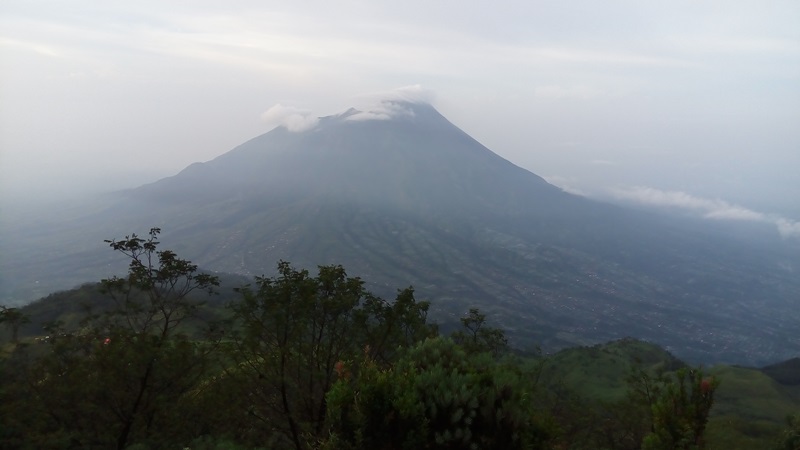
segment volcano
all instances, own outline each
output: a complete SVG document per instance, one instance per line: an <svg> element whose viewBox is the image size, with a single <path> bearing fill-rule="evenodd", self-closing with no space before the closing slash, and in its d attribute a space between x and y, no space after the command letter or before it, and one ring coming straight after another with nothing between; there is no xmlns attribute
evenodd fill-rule
<svg viewBox="0 0 800 450"><path fill-rule="evenodd" d="M479 307L498 326L506 330L514 347L529 348L538 345L547 350L595 343L629 336L654 341L690 361L758 364L796 356L800 350L800 336L788 332L800 325L800 314L792 304L800 295L800 284L792 272L800 269L797 253L753 247L706 230L570 194L493 153L450 122L430 104L398 101L384 103L379 111L349 111L320 119L313 128L295 132L280 126L208 162L192 164L176 175L119 194L67 225L60 223L59 233L114 237L159 226L170 248L208 270L248 275L273 275L277 260L285 260L305 269L324 264L342 264L350 274L363 278L374 292L391 297L395 289L413 285L419 298L431 301L433 318L447 326L472 307ZM49 252L15 252L14 267L4 267L4 283L32 278L25 271L39 271L35 279L54 278L75 284L95 272L95 280L109 275L101 271L108 260L87 249L58 251L57 270ZM39 237L52 232L41 228Z"/></svg>

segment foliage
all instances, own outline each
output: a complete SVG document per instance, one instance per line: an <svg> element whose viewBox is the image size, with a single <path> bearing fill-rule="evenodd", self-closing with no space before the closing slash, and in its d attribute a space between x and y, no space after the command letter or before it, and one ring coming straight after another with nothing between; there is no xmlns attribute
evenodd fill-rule
<svg viewBox="0 0 800 450"><path fill-rule="evenodd" d="M452 338L456 343L460 345L469 353L474 353L489 352L495 357L499 356L502 352L508 350L508 341L503 330L496 328L486 326L486 316L480 312L478 308L470 308L469 313L466 317L462 317L460 320L464 328L453 333Z"/></svg>
<svg viewBox="0 0 800 450"><path fill-rule="evenodd" d="M18 308L12 307L7 307L3 305L0 305L0 324L3 324L11 330L11 343L18 343L18 335L20 326L30 322L30 318Z"/></svg>
<svg viewBox="0 0 800 450"><path fill-rule="evenodd" d="M642 371L637 371L631 378L632 395L650 408L651 432L644 438L642 449L700 449L705 447L703 436L714 400L714 393L720 382L712 377L706 377L700 369L682 368L671 374L661 374L655 378Z"/></svg>
<svg viewBox="0 0 800 450"><path fill-rule="evenodd" d="M796 408L790 400L793 386L782 386L762 373L741 368L713 368L713 378L691 368L652 344L627 339L600 346L565 351L556 355L515 358L507 351L504 331L486 326L486 316L474 308L461 320L464 327L450 338L435 338L436 328L427 323L428 303L417 301L411 288L398 291L395 301L386 301L368 292L360 279L349 277L341 266L321 266L315 276L281 261L276 278L256 278L254 284L238 290L240 298L228 307L234 321L197 333L197 324L222 313L198 315L202 303L195 294L215 292L218 280L171 252L157 250L159 229L153 229L148 237L129 236L108 244L131 261L127 277L102 280L106 303L96 301L97 288L79 290L92 298L92 307L82 311L71 304L68 314L48 314L44 303L36 305L36 316L66 319L46 327L47 338L32 339L24 326L20 343L6 345L0 359L0 448L320 448L324 449L487 448L657 449L662 448L762 448L778 441L773 420ZM793 418L778 448L797 448L798 420ZM735 407L744 395L754 411L743 417ZM727 380L718 393L718 377ZM28 317L31 308L18 311Z"/></svg>
<svg viewBox="0 0 800 450"><path fill-rule="evenodd" d="M560 447L582 449L700 448L706 445L706 427L719 383L716 377L704 376L700 369L689 367L655 345L629 339L625 339L592 347L570 349L548 357L542 380L545 387L541 396L542 401L551 412L560 428L556 441Z"/></svg>
<svg viewBox="0 0 800 450"><path fill-rule="evenodd" d="M335 380L336 364L353 359L365 350L372 358L386 361L401 347L410 345L435 331L426 323L428 303L415 301L411 288L399 292L395 302L390 304L366 291L360 279L348 277L342 266L321 266L317 276L313 277L305 270L295 270L286 262L279 262L277 278L256 278L256 289L246 287L241 290L242 300L231 305L239 330L234 339L231 354L236 367L228 372L228 376L247 389L246 400L240 407L247 411L247 416L270 434L277 433L284 436L286 444L299 449L309 447L308 441L324 436L326 409L326 394ZM251 424L247 428L253 431L257 425Z"/></svg>
<svg viewBox="0 0 800 450"><path fill-rule="evenodd" d="M30 445L42 448L68 446L88 448L125 448L132 442L179 442L193 433L186 426L177 427L185 401L210 364L209 355L214 343L193 341L174 330L200 304L189 296L195 289L211 293L218 283L216 277L197 273L197 266L177 257L172 251L157 251L159 229L153 228L146 240L133 234L120 241L107 241L112 249L131 259L128 277L103 280L102 284L116 305L99 315L88 310L79 329L69 330L57 323L48 326L47 353L17 368L28 382L18 385L15 394L26 393L32 400L27 413L35 424L39 425L38 433L31 433Z"/></svg>
<svg viewBox="0 0 800 450"><path fill-rule="evenodd" d="M787 428L783 433L775 450L796 450L800 449L800 415L791 415L786 418L787 424Z"/></svg>
<svg viewBox="0 0 800 450"><path fill-rule="evenodd" d="M339 380L328 396L332 436L327 445L331 448L366 449L374 448L399 449L423 448L440 449L488 449L543 448L549 437L547 427L537 417L533 408L532 391L525 385L525 377L516 366L496 363L488 353L470 355L450 339L436 338L427 340L410 349L392 368L382 369L366 356L353 378L346 376Z"/></svg>
<svg viewBox="0 0 800 450"><path fill-rule="evenodd" d="M189 295L197 289L212 294L219 285L218 277L199 272L196 265L186 260L177 257L175 253L169 250L158 251L156 246L160 243L156 240L161 230L157 228L151 228L147 240L134 234L127 236L122 240L106 240L112 249L121 253L130 259L128 275L124 278L114 277L102 280L102 284L116 302L118 307L111 319L117 319L112 325L127 327L131 332L147 334L155 330L165 338L174 328L195 311L200 304Z"/></svg>

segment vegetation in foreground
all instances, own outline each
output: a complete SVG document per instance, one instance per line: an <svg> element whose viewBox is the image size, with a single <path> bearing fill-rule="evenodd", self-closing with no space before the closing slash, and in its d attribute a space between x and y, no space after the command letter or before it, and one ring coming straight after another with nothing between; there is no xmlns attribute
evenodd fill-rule
<svg viewBox="0 0 800 450"><path fill-rule="evenodd" d="M19 309L4 308L0 317L12 334L0 362L0 446L4 448L149 448L440 449L533 449L540 448L675 449L716 448L707 430L714 431L712 408L728 377L713 376L647 349L648 344L628 340L590 350L579 373L567 352L551 357L513 355L501 330L490 327L476 308L461 320L464 328L445 338L427 320L428 303L415 300L412 288L400 290L392 303L369 293L358 278L348 277L342 266L322 266L314 277L281 261L277 278L256 278L253 284L240 289L223 314L210 314L199 294L217 292L220 280L167 250L157 250L159 229L153 229L145 239L134 234L108 244L131 261L127 277L102 280L99 292L107 301L90 303L46 325L45 336L20 339L19 332L30 318ZM796 449L799 423L793 418L783 436L768 443Z"/></svg>

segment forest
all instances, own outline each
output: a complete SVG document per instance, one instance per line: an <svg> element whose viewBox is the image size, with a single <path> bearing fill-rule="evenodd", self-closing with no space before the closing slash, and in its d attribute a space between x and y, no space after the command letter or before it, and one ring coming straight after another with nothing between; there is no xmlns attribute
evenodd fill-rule
<svg viewBox="0 0 800 450"><path fill-rule="evenodd" d="M55 314L38 335L20 334L31 323L25 308L3 308L0 317L10 336L0 355L0 448L61 449L151 449L172 448L213 449L723 449L708 432L716 396L727 380L698 367L690 366L651 345L630 339L586 350L591 359L614 353L626 363L614 365L624 373L612 376L615 389L604 388L595 397L583 395L568 382L579 366L589 379L602 377L600 371L589 373L585 361L576 367L534 350L511 349L502 329L494 327L476 307L465 312L459 329L444 333L428 319L429 302L416 300L413 288L400 289L392 301L371 294L361 279L348 276L343 266L320 266L316 274L279 261L277 277L259 277L236 289L233 299L218 306L219 277L158 246L158 227L143 236L133 234L106 243L130 263L126 276L103 279L91 293L92 300L69 305L68 313ZM777 449L800 449L800 421L794 415L782 429L770 428L764 441L748 441L726 448L746 448L749 442L767 442Z"/></svg>

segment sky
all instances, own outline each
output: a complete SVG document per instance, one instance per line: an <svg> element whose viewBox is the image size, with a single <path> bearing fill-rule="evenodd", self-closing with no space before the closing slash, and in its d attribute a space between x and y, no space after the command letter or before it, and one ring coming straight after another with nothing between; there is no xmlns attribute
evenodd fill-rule
<svg viewBox="0 0 800 450"><path fill-rule="evenodd" d="M352 106L366 108L383 94L400 88L420 92L448 119L499 155L574 193L694 209L710 218L769 221L800 237L800 1L510 1L492 4L473 1L235 1L69 1L3 0L0 4L0 199L6 203L44 196L52 198L140 185L175 173L193 162L207 161L276 126L288 110L308 120L345 111Z"/></svg>

